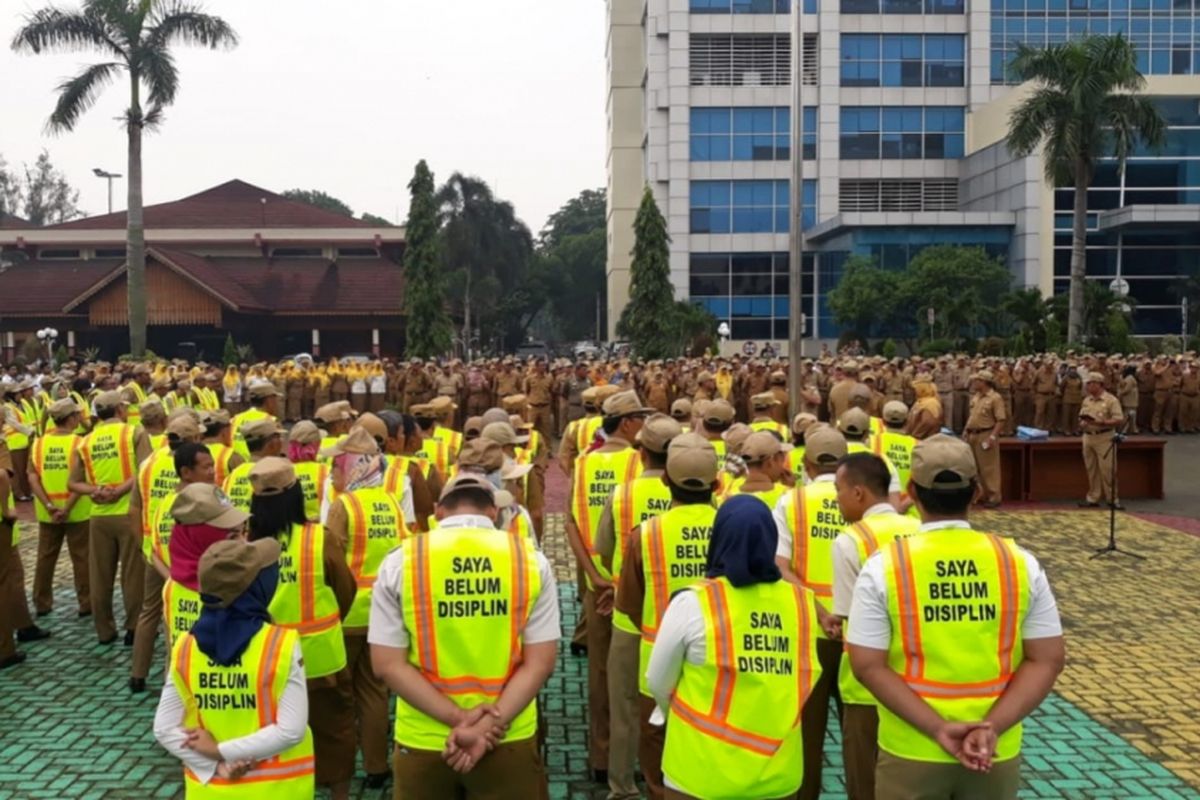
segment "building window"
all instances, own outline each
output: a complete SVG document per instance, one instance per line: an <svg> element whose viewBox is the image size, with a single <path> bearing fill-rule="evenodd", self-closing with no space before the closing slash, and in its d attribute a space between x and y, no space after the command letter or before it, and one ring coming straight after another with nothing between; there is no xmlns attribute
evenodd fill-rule
<svg viewBox="0 0 1200 800"><path fill-rule="evenodd" d="M958 181L954 179L917 179L913 180L897 179L842 179L839 184L839 212L908 212L953 211L958 210Z"/></svg>
<svg viewBox="0 0 1200 800"><path fill-rule="evenodd" d="M841 85L849 86L964 86L964 37L960 35L939 35L845 34L841 36Z"/></svg>
<svg viewBox="0 0 1200 800"><path fill-rule="evenodd" d="M47 260L60 260L81 259L81 251L78 249L55 248L43 248L38 251L38 259Z"/></svg>
<svg viewBox="0 0 1200 800"><path fill-rule="evenodd" d="M374 258L379 256L378 250L373 247L338 247L337 251L338 257L351 258Z"/></svg>
<svg viewBox="0 0 1200 800"><path fill-rule="evenodd" d="M692 181L690 187L690 233L697 234L766 233L787 233L789 229L789 180L733 180L729 181ZM810 228L816 222L816 180L805 180L803 187L802 210L804 229Z"/></svg>
<svg viewBox="0 0 1200 800"><path fill-rule="evenodd" d="M845 14L964 14L965 0L840 0L840 11Z"/></svg>
<svg viewBox="0 0 1200 800"><path fill-rule="evenodd" d="M962 107L866 107L844 106L841 112L840 158L844 160L867 159L954 159L963 157L965 116Z"/></svg>
<svg viewBox="0 0 1200 800"><path fill-rule="evenodd" d="M95 251L95 257L98 259L118 259L125 258L126 254L126 250L123 246L119 248L97 248Z"/></svg>
<svg viewBox="0 0 1200 800"><path fill-rule="evenodd" d="M689 295L692 302L707 309L719 320L730 322L732 338L744 340L782 340L788 337L788 294L790 281L788 253L754 252L750 253L694 253L690 255ZM801 278L802 300L804 309L812 309L814 281L813 276L815 260L814 253L806 253L802 262Z"/></svg>
<svg viewBox="0 0 1200 800"><path fill-rule="evenodd" d="M790 86L790 37L785 34L728 34L706 35L696 34L689 37L690 85L735 86Z"/></svg>
<svg viewBox="0 0 1200 800"><path fill-rule="evenodd" d="M690 157L692 161L787 161L790 157L790 109L786 107L708 108L691 108ZM806 107L804 111L804 159L809 160L816 158L816 107Z"/></svg>
<svg viewBox="0 0 1200 800"><path fill-rule="evenodd" d="M790 0L690 0L689 8L692 13L701 14L727 14L731 13L760 14L790 13Z"/></svg>
<svg viewBox="0 0 1200 800"><path fill-rule="evenodd" d="M324 253L323 248L293 247L279 247L271 249L271 258L318 258L323 257Z"/></svg>

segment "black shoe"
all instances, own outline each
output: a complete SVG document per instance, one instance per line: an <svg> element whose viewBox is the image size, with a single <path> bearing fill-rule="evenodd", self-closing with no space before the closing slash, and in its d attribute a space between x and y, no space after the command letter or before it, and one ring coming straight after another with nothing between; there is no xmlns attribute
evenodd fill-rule
<svg viewBox="0 0 1200 800"><path fill-rule="evenodd" d="M107 639L97 641L99 645L105 646L113 644L117 639L117 635L115 635Z"/></svg>
<svg viewBox="0 0 1200 800"><path fill-rule="evenodd" d="M1100 503L1086 500L1078 501L1078 507L1083 508L1095 508L1099 507Z"/></svg>
<svg viewBox="0 0 1200 800"><path fill-rule="evenodd" d="M570 645L570 652L572 656L579 657L586 656L588 651L587 645L572 642Z"/></svg>
<svg viewBox="0 0 1200 800"><path fill-rule="evenodd" d="M142 693L146 691L146 678L140 678L130 677L128 684L130 692L134 694Z"/></svg>
<svg viewBox="0 0 1200 800"><path fill-rule="evenodd" d="M39 618L46 616L52 613L52 609L45 609L43 610L37 610L35 615Z"/></svg>
<svg viewBox="0 0 1200 800"><path fill-rule="evenodd" d="M26 660L27 656L24 652L18 652L6 658L0 660L0 669L5 669L22 663Z"/></svg>
<svg viewBox="0 0 1200 800"><path fill-rule="evenodd" d="M592 772L592 776L593 782L598 784L607 785L608 781L607 774L607 770L603 769L594 769Z"/></svg>
<svg viewBox="0 0 1200 800"><path fill-rule="evenodd" d="M18 642L24 643L37 641L49 638L52 635L50 631L42 629L35 625L32 625L18 631L16 637Z"/></svg>
<svg viewBox="0 0 1200 800"><path fill-rule="evenodd" d="M369 789L380 789L385 786L390 776L390 772L383 772L381 773L368 773L364 780L364 788Z"/></svg>
<svg viewBox="0 0 1200 800"><path fill-rule="evenodd" d="M1118 511L1124 511L1125 507L1119 501L1109 504L1110 508L1114 509Z"/></svg>
<svg viewBox="0 0 1200 800"><path fill-rule="evenodd" d="M128 647L132 647L134 643L135 639L135 631L126 631L124 638L124 646Z"/></svg>
<svg viewBox="0 0 1200 800"><path fill-rule="evenodd" d="M77 617L81 619L90 617L92 614L91 610L80 610Z"/></svg>

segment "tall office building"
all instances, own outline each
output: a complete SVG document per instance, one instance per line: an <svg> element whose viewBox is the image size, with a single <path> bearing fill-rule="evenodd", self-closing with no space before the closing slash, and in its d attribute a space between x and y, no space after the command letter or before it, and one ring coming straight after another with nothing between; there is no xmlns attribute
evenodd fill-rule
<svg viewBox="0 0 1200 800"><path fill-rule="evenodd" d="M1100 165L1089 198L1088 277L1098 280L1127 279L1133 299L1136 334L1178 333L1181 328L1180 277L1200 272L1200 16L1196 0L795 0L802 3L800 62L793 65L791 0L608 0L609 318L614 325L627 299L633 218L644 187L649 186L669 224L672 276L678 296L702 305L731 326L733 340L787 341L787 313L791 98L798 79L804 108L802 211L806 246L802 275L808 337L834 339L840 332L826 301L850 254L867 255L882 267L902 269L917 252L931 244L977 245L1006 260L1017 286L1039 286L1045 295L1065 291L1069 272L1072 190L1055 190L1044 181L1041 157L1013 158L1003 144L1009 114L1025 93L1010 82L1005 68L1018 43L1044 45L1090 34L1125 34L1138 49L1140 67L1170 126L1165 148L1134 153L1122 175L1111 162Z"/></svg>

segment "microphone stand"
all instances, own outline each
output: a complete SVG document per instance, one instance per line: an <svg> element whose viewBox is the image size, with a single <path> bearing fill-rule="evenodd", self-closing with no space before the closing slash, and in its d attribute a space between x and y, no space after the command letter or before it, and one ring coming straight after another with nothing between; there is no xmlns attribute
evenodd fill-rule
<svg viewBox="0 0 1200 800"><path fill-rule="evenodd" d="M1145 556L1140 555L1118 546L1116 535L1116 507L1118 494L1117 485L1119 443L1123 441L1125 437L1123 432L1128 424L1126 420L1121 426L1120 430L1114 432L1108 452L1112 457L1111 479L1112 495L1110 499L1109 536L1107 545L1096 550L1089 560L1093 560L1111 554L1120 554L1139 560L1145 560Z"/></svg>

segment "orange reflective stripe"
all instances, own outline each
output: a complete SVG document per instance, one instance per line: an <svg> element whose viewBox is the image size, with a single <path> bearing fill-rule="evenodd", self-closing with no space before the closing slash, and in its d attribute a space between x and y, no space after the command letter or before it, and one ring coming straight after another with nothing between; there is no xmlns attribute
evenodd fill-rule
<svg viewBox="0 0 1200 800"><path fill-rule="evenodd" d="M185 701L188 706L195 711L198 726L203 727L203 723L199 708L195 701L190 681L190 667L192 656L192 649L195 642L193 634L188 633L183 636L183 642L179 649L179 654L177 660L176 669L180 676L188 697Z"/></svg>
<svg viewBox="0 0 1200 800"><path fill-rule="evenodd" d="M617 538L618 542L616 546L623 549L624 543L633 528L634 485L630 482L621 487L619 498L621 504L620 527Z"/></svg>
<svg viewBox="0 0 1200 800"><path fill-rule="evenodd" d="M796 715L797 722L800 720L805 703L813 688L812 677L812 667L808 643L812 634L809 608L802 588L795 585L793 595L797 608L797 616L799 623L799 637L797 641L799 705Z"/></svg>
<svg viewBox="0 0 1200 800"><path fill-rule="evenodd" d="M437 658L434 623L432 617L433 609L429 547L426 536L417 536L415 542L414 553L414 609L417 626L418 655L422 670L428 676L437 675Z"/></svg>
<svg viewBox="0 0 1200 800"><path fill-rule="evenodd" d="M122 476L126 478L135 474L134 471L132 454L133 448L134 431L132 427L128 425L122 425L122 430L120 434L119 451L122 468Z"/></svg>
<svg viewBox="0 0 1200 800"><path fill-rule="evenodd" d="M650 557L649 574L655 599L655 618L652 623L648 620L643 620L643 634L649 642L654 642L669 601L667 563L662 529L661 518L655 517L650 522L650 526L647 532Z"/></svg>
<svg viewBox="0 0 1200 800"><path fill-rule="evenodd" d="M276 722L275 700L273 694L273 688L279 665L281 645L284 632L279 627L270 626L268 632L263 654L259 666L259 690L261 701L258 708L260 726L265 727Z"/></svg>
<svg viewBox="0 0 1200 800"><path fill-rule="evenodd" d="M139 472L141 511L141 520L142 530L140 533L143 537L149 531L150 525L150 516L149 511L150 499L152 464L155 458L151 457L140 467Z"/></svg>
<svg viewBox="0 0 1200 800"><path fill-rule="evenodd" d="M352 491L343 495L352 517L352 525L350 533L351 556L349 566L357 582L363 575L363 569L366 558L367 542L367 528L365 511L360 500Z"/></svg>
<svg viewBox="0 0 1200 800"><path fill-rule="evenodd" d="M894 580L898 591L897 601L902 643L906 664L905 679L921 679L923 675L923 659L921 647L919 611L915 583L908 542L904 539L900 539L895 542L893 569Z"/></svg>
<svg viewBox="0 0 1200 800"><path fill-rule="evenodd" d="M35 442L33 450L33 459L36 471L40 479L44 472L44 455L45 437L38 437Z"/></svg>
<svg viewBox="0 0 1200 800"><path fill-rule="evenodd" d="M90 446L92 435L88 437L81 449L80 453L84 464L85 475L87 479L87 483L94 486L96 484L94 466Z"/></svg>
<svg viewBox="0 0 1200 800"><path fill-rule="evenodd" d="M940 685L929 682L915 681L905 681L916 694L922 697L931 698L947 698L960 699L997 697L1002 694L1010 682L1010 678L1003 678L979 684L947 685Z"/></svg>
<svg viewBox="0 0 1200 800"><path fill-rule="evenodd" d="M731 745L768 757L774 756L782 744L782 740L768 738L734 727L725 722L703 714L674 695L671 704L671 713L682 722L707 735Z"/></svg>
<svg viewBox="0 0 1200 800"><path fill-rule="evenodd" d="M793 541L791 562L793 571L803 583L807 570L806 560L803 556L801 533L807 531L807 510L803 486L797 486L793 493L794 500L792 510L792 527Z"/></svg>
<svg viewBox="0 0 1200 800"><path fill-rule="evenodd" d="M1001 588L1000 628L998 653L999 673L1002 677L1010 676L1013 670L1012 657L1016 642L1019 606L1018 579L1012 551L1002 539L995 535L988 535L997 555Z"/></svg>
<svg viewBox="0 0 1200 800"><path fill-rule="evenodd" d="M880 457L883 456L883 431L873 435L872 440L874 454Z"/></svg>
<svg viewBox="0 0 1200 800"><path fill-rule="evenodd" d="M590 520L587 510L586 472L587 456L579 458L579 463L575 466L574 506L572 515L585 547L590 553L592 550ZM582 519L574 513L578 510Z"/></svg>
<svg viewBox="0 0 1200 800"><path fill-rule="evenodd" d="M878 541L869 527L864 520L851 525L862 537L866 550L866 554L868 557L878 550Z"/></svg>
<svg viewBox="0 0 1200 800"><path fill-rule="evenodd" d="M468 694L481 693L496 696L500 694L507 682L507 677L494 679L474 676L462 676L454 678L443 678L432 675L425 675L426 679L436 688L446 694Z"/></svg>
<svg viewBox="0 0 1200 800"><path fill-rule="evenodd" d="M334 627L340 620L340 615L336 612L325 617L302 621L295 623L273 623L280 627L294 630L303 635L309 635L321 633Z"/></svg>
<svg viewBox="0 0 1200 800"><path fill-rule="evenodd" d="M509 644L510 654L508 669L510 673L516 666L520 659L520 634L524 624L527 582L525 561L522 550L522 544L518 535L509 535L509 541L512 576L512 589L514 600L513 613L510 618Z"/></svg>
<svg viewBox="0 0 1200 800"><path fill-rule="evenodd" d="M712 581L705 587L713 613L715 653L715 661L718 671L717 682L710 714L713 718L723 721L727 720L730 712L736 674L732 635L732 621L730 617L724 586L716 581Z"/></svg>
<svg viewBox="0 0 1200 800"><path fill-rule="evenodd" d="M311 755L286 762L278 762L275 758L262 763L270 766L259 766L238 779L226 779L215 776L209 780L208 785L229 786L268 781L277 781L304 776L313 773L315 768L315 760ZM187 769L187 775L195 780L199 780L191 770Z"/></svg>
<svg viewBox="0 0 1200 800"><path fill-rule="evenodd" d="M315 538L314 527L312 523L306 523L301 530L301 562L299 566L300 588L300 624L305 625L313 621L315 610L315 571L316 559L324 556L315 552Z"/></svg>

